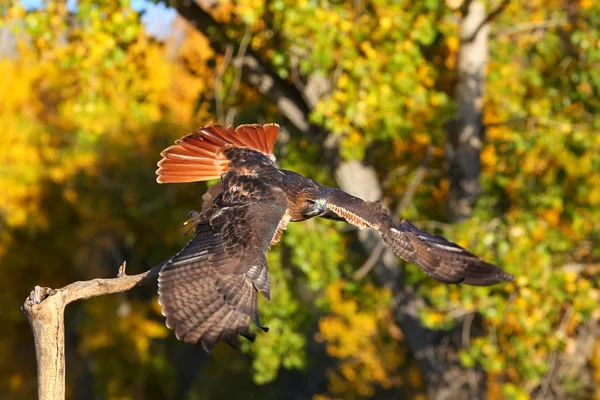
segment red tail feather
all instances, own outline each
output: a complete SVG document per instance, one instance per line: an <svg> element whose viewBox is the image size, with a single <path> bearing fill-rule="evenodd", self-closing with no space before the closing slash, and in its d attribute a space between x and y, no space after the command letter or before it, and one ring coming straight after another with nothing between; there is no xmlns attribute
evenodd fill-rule
<svg viewBox="0 0 600 400"><path fill-rule="evenodd" d="M248 148L260 152L274 160L272 152L279 127L277 124L268 124L263 126L256 124L239 126L234 130L230 127L224 127L220 125L210 125L198 129L196 133L192 133L177 140L175 145L169 147L161 153L162 159L158 162L157 183L172 183L202 181L218 178L229 169L229 161L222 152L226 149L231 147Z"/></svg>

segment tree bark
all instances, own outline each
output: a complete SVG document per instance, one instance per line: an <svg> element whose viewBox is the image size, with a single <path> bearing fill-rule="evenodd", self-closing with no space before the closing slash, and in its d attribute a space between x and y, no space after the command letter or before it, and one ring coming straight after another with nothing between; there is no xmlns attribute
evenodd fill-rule
<svg viewBox="0 0 600 400"><path fill-rule="evenodd" d="M489 17L486 13L483 4L478 0L464 2L464 15L460 23L460 46L457 63L457 82L455 90L455 99L458 107L456 117L447 123L446 127L448 132L447 155L449 167L450 191L448 205L448 214L451 222L460 221L470 216L474 203L480 192L479 177L481 168L480 159L483 137L483 122L482 118L483 104L483 96L485 81L485 71L488 57Z"/></svg>
<svg viewBox="0 0 600 400"><path fill-rule="evenodd" d="M155 280L158 276L162 263L143 273L129 276L125 274L125 263L120 267L117 279L98 279L76 282L59 289L53 289L36 286L24 303L22 309L27 317L33 331L37 362L38 390L38 400L57 400L65 398L65 379L66 373L64 335L64 310L67 305L75 301L114 293L123 292Z"/></svg>
<svg viewBox="0 0 600 400"><path fill-rule="evenodd" d="M44 400L65 399L65 373L66 369L64 347L64 299L62 295L57 295L57 291L47 288L36 286L24 304L23 309L28 319L33 331L38 372L38 399Z"/></svg>

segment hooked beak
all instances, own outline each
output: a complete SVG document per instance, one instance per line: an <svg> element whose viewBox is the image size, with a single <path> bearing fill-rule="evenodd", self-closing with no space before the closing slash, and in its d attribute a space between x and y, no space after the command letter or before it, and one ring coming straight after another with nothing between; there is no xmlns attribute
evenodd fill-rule
<svg viewBox="0 0 600 400"><path fill-rule="evenodd" d="M321 214L322 214L326 212L327 210L327 201L324 199L318 199L316 202L316 204L320 212L318 213Z"/></svg>

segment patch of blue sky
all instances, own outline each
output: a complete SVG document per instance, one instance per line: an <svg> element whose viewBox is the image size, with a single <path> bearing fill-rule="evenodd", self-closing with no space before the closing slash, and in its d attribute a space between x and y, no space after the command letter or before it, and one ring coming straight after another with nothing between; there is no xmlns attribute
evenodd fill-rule
<svg viewBox="0 0 600 400"><path fill-rule="evenodd" d="M134 8L135 11L139 12L143 12L142 17L142 22L148 34L159 40L164 40L168 38L171 33L173 24L176 18L177 14L176 10L161 3L156 4L148 2L144 0L132 0L131 5L133 9L134 3L142 2L146 3L143 10L139 11Z"/></svg>
<svg viewBox="0 0 600 400"><path fill-rule="evenodd" d="M156 4L147 0L131 0L130 5L133 10L142 14L141 20L148 34L154 37L158 40L166 40L171 33L173 23L177 15L176 10L161 3ZM22 6L28 11L44 8L44 0L20 0ZM77 11L77 0L67 0L67 9L72 12Z"/></svg>
<svg viewBox="0 0 600 400"><path fill-rule="evenodd" d="M44 0L20 0L21 5L23 6L25 10L30 11L43 8L44 4ZM72 12L77 10L77 0L67 0L66 5L67 5L67 9Z"/></svg>

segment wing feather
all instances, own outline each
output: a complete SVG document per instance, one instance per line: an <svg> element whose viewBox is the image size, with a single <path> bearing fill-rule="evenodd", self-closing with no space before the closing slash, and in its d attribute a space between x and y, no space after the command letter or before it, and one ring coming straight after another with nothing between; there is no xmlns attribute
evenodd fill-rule
<svg viewBox="0 0 600 400"><path fill-rule="evenodd" d="M417 228L407 220L403 220L399 225L395 225L385 210L379 202L366 202L337 189L328 189L327 202L328 211L325 215L326 218L335 219L332 213L361 228L368 227L376 229L381 235L386 243L398 256L406 261L419 265L430 277L446 283L461 283L483 286L491 285L504 281L511 281L515 279L513 275L507 273L498 267L484 261L457 245L440 236L429 234Z"/></svg>
<svg viewBox="0 0 600 400"><path fill-rule="evenodd" d="M233 345L238 334L252 340L256 335L249 330L251 321L266 331L260 321L258 307L258 292L270 298L270 282L265 254L287 208L287 196L277 187L273 187L257 178L232 178L228 181L211 188L205 198L205 203L202 214L195 214L193 219L197 224L195 235L183 250L166 263L159 275L159 302L162 306L168 328L174 329L177 337L185 342L198 343L209 353L220 339ZM248 192L242 197L233 187L243 182Z"/></svg>

